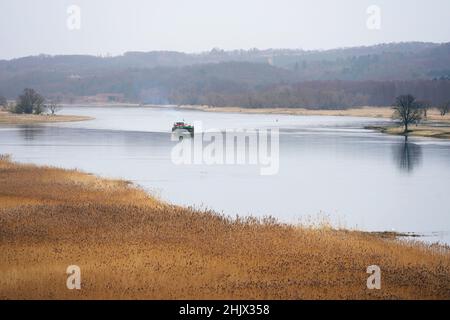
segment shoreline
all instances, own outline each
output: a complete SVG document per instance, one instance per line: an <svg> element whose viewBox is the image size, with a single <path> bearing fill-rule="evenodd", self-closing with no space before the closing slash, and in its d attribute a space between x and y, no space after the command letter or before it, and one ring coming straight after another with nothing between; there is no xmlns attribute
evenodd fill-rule
<svg viewBox="0 0 450 320"><path fill-rule="evenodd" d="M249 114L268 114L285 115L308 116L351 116L360 117L383 118L390 118L392 113L392 109L388 107L363 107L343 109L317 109L295 108L254 108L232 107L217 107L193 105L181 105L176 107L180 109L194 110L208 112L240 113Z"/></svg>
<svg viewBox="0 0 450 320"><path fill-rule="evenodd" d="M444 284L450 282L450 251L448 247L396 240L399 235L386 232L371 233L359 231L337 230L325 226L315 228L281 224L272 219L240 218L236 220L210 211L199 211L165 203L126 181L105 179L79 171L16 163L4 156L0 156L0 220L2 238L0 245L0 299L131 299L372 299L450 299L450 292ZM383 279L383 290L367 290L366 285L366 267L374 264L378 265L390 275ZM83 273L82 290L66 290L66 267L73 264L79 265Z"/></svg>
<svg viewBox="0 0 450 320"><path fill-rule="evenodd" d="M446 140L450 140L450 126L438 127L431 125L423 124L419 124L421 125L411 127L406 134L402 131L404 130L402 126L366 126L365 129L378 131L379 132L385 134L403 136L407 136L429 138Z"/></svg>
<svg viewBox="0 0 450 320"><path fill-rule="evenodd" d="M272 114L302 116L335 116L364 117L378 119L392 119L393 111L391 107L367 107L351 108L339 110L292 108L257 108L253 109L237 107L220 107L198 106L187 106L183 105L177 107L181 109L194 110L208 112L243 113L246 114ZM412 136L441 139L450 139L450 113L442 117L438 110L433 108L428 111L427 119L417 126L411 125L408 135ZM374 130L385 134L398 135L404 135L401 127L397 125L386 125L384 126L367 126L363 129Z"/></svg>
<svg viewBox="0 0 450 320"><path fill-rule="evenodd" d="M367 106L355 107L344 109L317 109L295 108L254 108L232 107L217 107L194 105L181 105L175 107L180 109L195 110L207 112L241 113L248 114L277 114L281 115L318 116L338 116L361 117L377 118L392 119L393 112L392 107L386 106L375 107L373 106ZM443 116L441 116L438 109L433 108L428 111L426 122L427 121L446 123L450 124L450 114Z"/></svg>
<svg viewBox="0 0 450 320"><path fill-rule="evenodd" d="M114 104L91 103L87 104L63 104L67 107L103 107L107 108L122 107L174 108L184 110L192 110L204 112L258 114L271 114L301 116L335 116L364 117L378 119L391 119L393 111L391 107L361 107L338 110L294 108L254 108L230 107L216 107L192 105L142 105L131 103L116 103ZM438 109L430 109L426 120L417 126L411 126L407 135L411 136L440 139L450 140L450 113L445 116L440 116ZM13 114L6 111L0 111L0 125L21 125L47 123L70 122L85 121L95 119L89 116L55 115ZM405 136L400 126L390 124L382 126L366 126L364 129L377 131L384 134Z"/></svg>
<svg viewBox="0 0 450 320"><path fill-rule="evenodd" d="M26 114L13 114L6 111L0 111L0 125L11 125L32 124L49 123L70 122L85 121L94 119L93 117L85 116L61 115L50 115L42 114L44 115Z"/></svg>

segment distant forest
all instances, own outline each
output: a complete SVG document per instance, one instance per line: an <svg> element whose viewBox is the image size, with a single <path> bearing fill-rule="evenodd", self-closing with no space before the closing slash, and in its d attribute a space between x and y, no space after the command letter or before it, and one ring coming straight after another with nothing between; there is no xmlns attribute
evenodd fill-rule
<svg viewBox="0 0 450 320"><path fill-rule="evenodd" d="M24 88L32 88L52 100L63 102L77 102L80 98L101 95L110 101L158 104L182 104L222 106L269 107L342 108L365 105L378 106L392 105L396 96L409 93L434 105L439 105L450 100L450 43L441 44L412 42L322 51L282 50L248 50L224 51L217 48L205 53L193 54L163 51L142 53L131 52L115 57L102 57L77 55L55 56L42 55L9 60L0 60L0 94L14 100Z"/></svg>

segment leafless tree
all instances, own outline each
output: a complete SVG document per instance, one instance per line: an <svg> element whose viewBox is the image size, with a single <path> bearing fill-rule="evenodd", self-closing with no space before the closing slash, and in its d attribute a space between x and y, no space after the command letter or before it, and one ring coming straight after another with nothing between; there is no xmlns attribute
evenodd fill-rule
<svg viewBox="0 0 450 320"><path fill-rule="evenodd" d="M51 114L51 115L55 115L56 113L62 109L62 107L58 104L54 102L52 102L48 104L47 107Z"/></svg>
<svg viewBox="0 0 450 320"><path fill-rule="evenodd" d="M33 89L26 88L20 96L18 97L16 105L14 109L14 113L23 113L30 114L32 113L39 114L43 113L46 107L44 104L45 100L43 96L42 96Z"/></svg>
<svg viewBox="0 0 450 320"><path fill-rule="evenodd" d="M398 97L397 96L395 105L393 108L395 111L393 115L395 119L399 119L404 127L404 133L408 133L408 124L416 123L422 119L422 112L419 104L412 95L402 95Z"/></svg>
<svg viewBox="0 0 450 320"><path fill-rule="evenodd" d="M449 111L450 107L450 102L449 102L442 104L439 108L441 116L445 116Z"/></svg>
<svg viewBox="0 0 450 320"><path fill-rule="evenodd" d="M418 103L418 104L423 113L423 116L426 120L428 111L431 107L431 102L426 100L421 100L416 102Z"/></svg>

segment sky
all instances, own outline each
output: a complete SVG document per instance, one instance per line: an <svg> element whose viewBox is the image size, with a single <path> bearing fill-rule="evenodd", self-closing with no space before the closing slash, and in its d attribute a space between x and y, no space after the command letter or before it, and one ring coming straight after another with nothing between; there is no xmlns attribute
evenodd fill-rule
<svg viewBox="0 0 450 320"><path fill-rule="evenodd" d="M141 51L168 50L188 52L200 52L218 48L228 50L258 48L325 49L376 44L381 43L411 41L450 42L450 0L227 0L16 0L0 0L0 60L40 54L71 54L120 55L127 51Z"/></svg>

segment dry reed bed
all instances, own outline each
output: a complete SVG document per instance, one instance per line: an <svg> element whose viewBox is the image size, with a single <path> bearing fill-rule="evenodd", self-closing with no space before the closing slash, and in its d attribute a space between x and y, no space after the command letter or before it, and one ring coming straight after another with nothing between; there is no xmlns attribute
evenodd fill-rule
<svg viewBox="0 0 450 320"><path fill-rule="evenodd" d="M31 114L15 114L0 110L0 124L15 124L13 125L22 124L35 124L39 123L68 122L81 121L90 120L94 119L91 117L84 116L64 115L49 115L43 114L39 115Z"/></svg>
<svg viewBox="0 0 450 320"><path fill-rule="evenodd" d="M371 106L355 107L344 109L318 109L294 108L254 108L232 107L217 107L193 105L183 105L178 108L197 110L211 112L215 112L261 114L299 115L302 116L343 116L360 117L383 118L392 118L393 112L392 107L377 107ZM443 116L440 115L440 111L436 108L430 108L427 113L427 120L448 123L450 122L450 113Z"/></svg>
<svg viewBox="0 0 450 320"><path fill-rule="evenodd" d="M271 220L244 219L234 220L209 212L203 212L165 204L124 181L106 180L76 171L16 164L5 158L0 160L0 298L45 299L115 298L182 299L227 298L266 299L349 299L450 299L450 254L447 248L400 242L361 232L338 231L327 228L315 229L281 225ZM366 286L366 267L375 264L382 268L382 290L368 290ZM82 290L68 290L66 286L66 267L74 264L80 266L82 275Z"/></svg>

